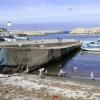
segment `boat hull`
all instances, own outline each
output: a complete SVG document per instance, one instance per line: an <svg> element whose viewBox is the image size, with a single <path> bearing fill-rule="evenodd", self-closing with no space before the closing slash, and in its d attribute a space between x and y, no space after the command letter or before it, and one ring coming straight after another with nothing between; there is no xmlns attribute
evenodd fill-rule
<svg viewBox="0 0 100 100"><path fill-rule="evenodd" d="M81 49L87 51L91 51L100 52L100 48L91 48L85 47L81 47Z"/></svg>

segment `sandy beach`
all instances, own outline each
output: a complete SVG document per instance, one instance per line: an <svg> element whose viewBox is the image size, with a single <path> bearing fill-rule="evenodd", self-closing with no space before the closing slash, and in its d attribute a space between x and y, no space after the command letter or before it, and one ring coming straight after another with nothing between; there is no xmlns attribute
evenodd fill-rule
<svg viewBox="0 0 100 100"><path fill-rule="evenodd" d="M14 74L9 76L9 75L0 74L0 100L52 100L53 96L55 96L59 98L56 100L100 100L100 87L95 85L86 84L78 81L73 81L66 78L66 80L62 77L54 77L46 76L46 78L44 79L39 78L37 75L25 74ZM93 82L92 80L89 81Z"/></svg>

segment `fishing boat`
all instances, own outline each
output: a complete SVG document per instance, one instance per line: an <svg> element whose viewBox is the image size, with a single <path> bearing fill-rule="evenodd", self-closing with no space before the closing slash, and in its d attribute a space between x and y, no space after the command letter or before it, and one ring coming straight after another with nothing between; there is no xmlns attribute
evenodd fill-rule
<svg viewBox="0 0 100 100"><path fill-rule="evenodd" d="M84 43L81 45L81 49L87 51L91 51L100 52L100 46L99 41L98 39L98 43L92 42Z"/></svg>
<svg viewBox="0 0 100 100"><path fill-rule="evenodd" d="M25 36L22 36L18 34L17 35L13 35L14 39L19 40L25 41L29 39Z"/></svg>
<svg viewBox="0 0 100 100"><path fill-rule="evenodd" d="M1 36L3 40L4 38L4 41L9 42L16 42L16 39L13 38L13 36L8 34L9 35L3 35Z"/></svg>
<svg viewBox="0 0 100 100"><path fill-rule="evenodd" d="M2 38L5 40L3 41L10 42L16 42L16 39L11 38L7 37Z"/></svg>
<svg viewBox="0 0 100 100"><path fill-rule="evenodd" d="M5 40L3 41L10 42L23 41L24 41L28 40L27 36L14 35L2 35L4 36L0 36Z"/></svg>

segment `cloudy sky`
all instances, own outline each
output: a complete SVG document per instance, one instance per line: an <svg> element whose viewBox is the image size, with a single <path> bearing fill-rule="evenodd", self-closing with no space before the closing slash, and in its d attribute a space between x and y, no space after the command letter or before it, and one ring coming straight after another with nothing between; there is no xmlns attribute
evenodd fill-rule
<svg viewBox="0 0 100 100"><path fill-rule="evenodd" d="M74 23L100 23L100 0L0 0L0 23L4 23L8 21L11 21L15 23Z"/></svg>

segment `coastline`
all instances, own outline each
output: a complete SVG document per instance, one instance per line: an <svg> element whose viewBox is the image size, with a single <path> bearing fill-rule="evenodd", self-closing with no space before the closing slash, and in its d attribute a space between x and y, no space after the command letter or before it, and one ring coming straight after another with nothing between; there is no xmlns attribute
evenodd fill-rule
<svg viewBox="0 0 100 100"><path fill-rule="evenodd" d="M78 34L80 33L70 33L68 34L75 35L100 35L100 33L98 34L94 34L96 33L90 34L82 33Z"/></svg>
<svg viewBox="0 0 100 100"><path fill-rule="evenodd" d="M18 32L14 31L16 32L13 31L11 33L13 32L13 34L17 35L16 34L26 35L39 36L43 36L41 35L45 36L47 34L43 32L41 32L29 31L20 31Z"/></svg>
<svg viewBox="0 0 100 100"><path fill-rule="evenodd" d="M13 31L13 30L9 32L12 34L17 34L26 35L39 36L44 36L50 34L62 34L66 31L55 30L51 30L39 31Z"/></svg>
<svg viewBox="0 0 100 100"><path fill-rule="evenodd" d="M56 95L58 98L58 100L95 100L93 99L98 100L100 99L100 88L97 86L96 86L89 84L95 81L89 80L91 82L88 84L86 84L79 79L81 81L76 81L72 79L63 77L54 77L46 76L46 78L44 79L40 79L39 76L30 74L13 74L9 76L9 75L0 74L0 99L5 100L27 100L25 99L32 100L52 100L52 97Z"/></svg>

